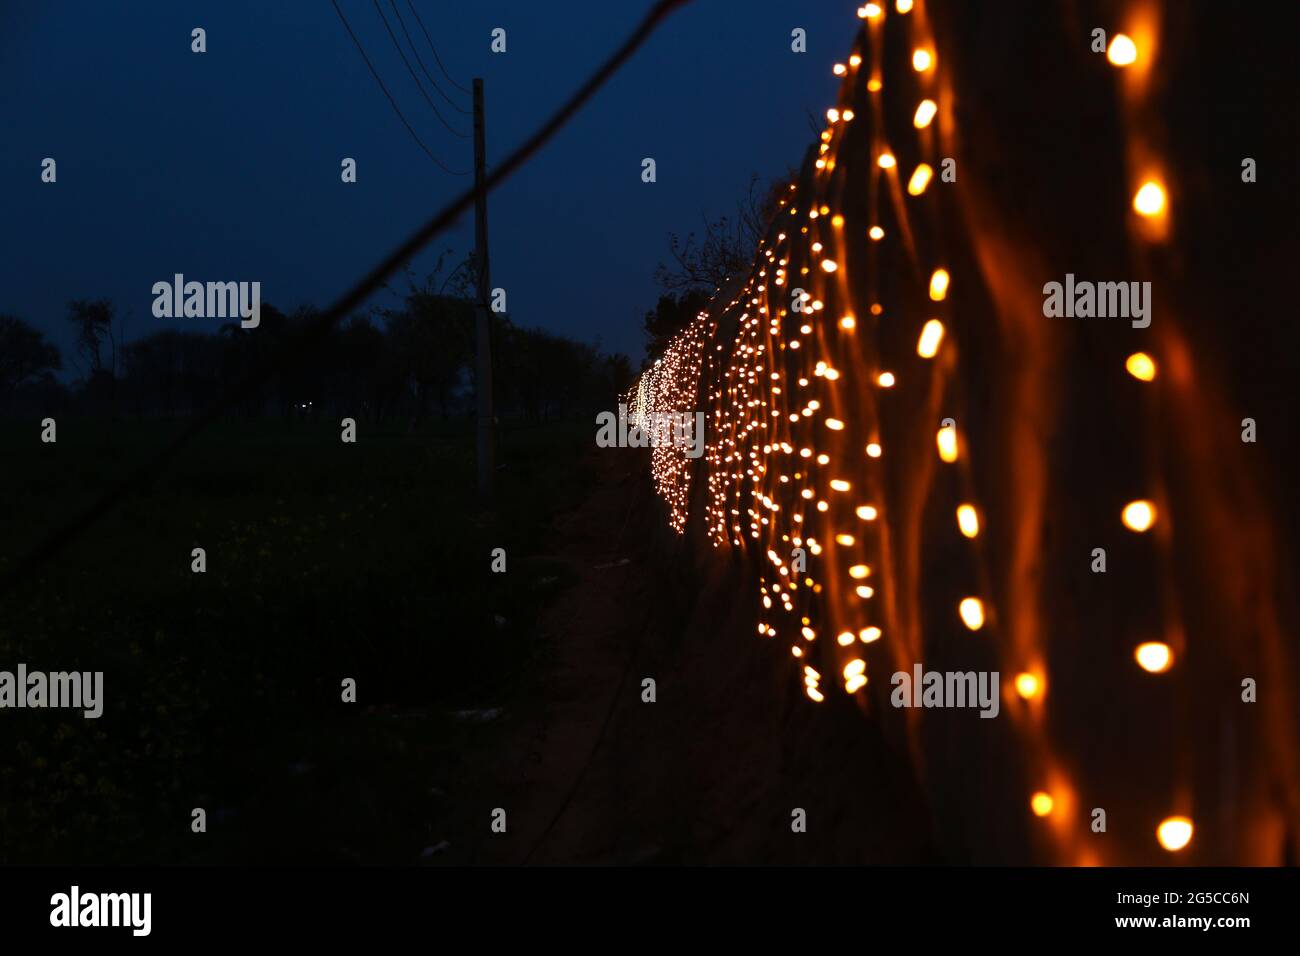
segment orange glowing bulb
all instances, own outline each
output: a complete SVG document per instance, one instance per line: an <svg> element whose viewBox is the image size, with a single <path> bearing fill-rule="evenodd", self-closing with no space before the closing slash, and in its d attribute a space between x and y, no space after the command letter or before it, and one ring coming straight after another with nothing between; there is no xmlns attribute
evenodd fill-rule
<svg viewBox="0 0 1300 956"><path fill-rule="evenodd" d="M1032 811L1037 817L1045 817L1051 814L1054 807L1054 800L1049 794L1043 791L1038 791L1032 795L1030 803Z"/></svg>
<svg viewBox="0 0 1300 956"><path fill-rule="evenodd" d="M1192 821L1186 817L1180 816L1172 816L1161 822L1157 829L1157 838L1161 846L1166 850L1172 852L1180 851L1188 845L1192 838L1194 829Z"/></svg>

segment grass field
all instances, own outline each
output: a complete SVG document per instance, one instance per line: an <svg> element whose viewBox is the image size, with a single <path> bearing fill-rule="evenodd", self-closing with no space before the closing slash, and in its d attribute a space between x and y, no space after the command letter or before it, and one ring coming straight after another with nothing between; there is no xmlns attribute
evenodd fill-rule
<svg viewBox="0 0 1300 956"><path fill-rule="evenodd" d="M567 584L564 566L546 560L548 523L586 493L591 429L586 423L504 431L500 440L499 500L490 514L477 507L473 490L472 433L465 427L410 430L360 424L357 444L343 444L333 422L228 422L211 430L150 489L142 489L18 592L0 596L0 670L103 671L105 711L96 721L69 710L0 710L0 862L416 861L437 832L439 792L491 723L456 718L454 714L524 697L548 645L533 632L537 613ZM41 444L35 422L0 422L0 572L9 569L37 540L179 428L179 423L78 421L59 420L57 444ZM509 573L490 573L490 551L506 548ZM201 806L207 813L207 834L191 832L191 811ZM341 702L342 679L356 679L358 703ZM207 573L191 572L191 550L206 549Z"/></svg>

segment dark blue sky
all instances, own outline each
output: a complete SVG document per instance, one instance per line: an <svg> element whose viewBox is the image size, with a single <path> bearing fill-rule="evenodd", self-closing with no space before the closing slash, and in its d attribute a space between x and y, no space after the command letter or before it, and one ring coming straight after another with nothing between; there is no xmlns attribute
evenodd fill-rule
<svg viewBox="0 0 1300 956"><path fill-rule="evenodd" d="M212 332L221 320L153 318L151 285L178 272L199 281L261 280L263 300L288 311L305 302L323 306L466 183L436 168L412 141L375 84L327 0L131 0L7 0L0 8L0 212L9 236L0 264L0 309L40 325L69 358L72 338L63 317L68 299L109 297L126 318L128 339L171 325ZM754 172L767 179L797 165L813 136L807 116L832 104L837 84L830 65L845 56L858 23L851 0L696 0L670 18L648 44L540 154L491 196L489 203L493 286L505 287L513 320L641 356L640 315L655 301L654 267L666 255L668 231L690 231L703 213L729 213ZM555 2L415 2L450 74L467 89L475 75L486 82L489 162L505 155L561 102L642 16L650 2ZM370 0L340 0L341 7L407 118L432 151L450 167L469 169L473 147L439 125L398 56ZM459 258L472 245L472 216L413 263L418 274L427 271L441 248ZM403 0L397 3L433 77L442 79ZM58 162L58 184L40 183L40 163L47 155ZM340 183L340 160L358 159L358 184ZM190 32L197 25L207 30L208 53L192 54ZM650 155L658 163L658 183L640 182L641 160ZM807 29L808 53L790 52L790 30ZM490 52L490 32L507 29L508 53ZM467 115L444 111L469 129ZM381 5L404 43L386 0ZM470 103L445 82L447 94Z"/></svg>

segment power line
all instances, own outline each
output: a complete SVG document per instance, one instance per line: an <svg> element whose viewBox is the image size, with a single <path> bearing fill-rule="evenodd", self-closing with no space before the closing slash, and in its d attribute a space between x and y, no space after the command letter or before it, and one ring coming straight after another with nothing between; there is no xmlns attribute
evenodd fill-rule
<svg viewBox="0 0 1300 956"><path fill-rule="evenodd" d="M335 0L331 0L332 5L363 59L377 83L390 103L394 111L411 136L434 163L446 172L452 175L467 175L469 171L458 171L450 169L433 154L419 137L406 119L369 59L360 42L351 28Z"/></svg>
<svg viewBox="0 0 1300 956"><path fill-rule="evenodd" d="M405 55L383 12L378 0L372 0L374 6L382 21L394 46L420 92L438 119L452 134L462 138L467 138L467 134L458 131L450 126L432 101L428 96Z"/></svg>
<svg viewBox="0 0 1300 956"><path fill-rule="evenodd" d="M300 359L360 305L422 247L452 224L473 204L478 190L471 186L404 241L307 327L299 342L286 341L235 385L227 388L174 439L134 469L69 522L49 534L0 579L0 594L6 594L73 543L108 513L120 500L149 486L163 470L191 441L215 422L222 412L271 378L274 373ZM634 31L600 68L528 139L488 174L481 188L487 194L516 171L561 129L594 93L598 91L674 9L690 0L659 0Z"/></svg>
<svg viewBox="0 0 1300 956"><path fill-rule="evenodd" d="M426 28L411 0L407 0L407 5L411 12L415 17L421 29L425 36L434 57L435 61L446 78L453 86L465 93L471 92L459 84L448 74L439 57Z"/></svg>
<svg viewBox="0 0 1300 956"><path fill-rule="evenodd" d="M434 78L430 75L421 58L402 17L397 7L396 0L390 0L390 5L411 50L421 70L433 87L453 109L467 115L473 112L459 106L443 91Z"/></svg>

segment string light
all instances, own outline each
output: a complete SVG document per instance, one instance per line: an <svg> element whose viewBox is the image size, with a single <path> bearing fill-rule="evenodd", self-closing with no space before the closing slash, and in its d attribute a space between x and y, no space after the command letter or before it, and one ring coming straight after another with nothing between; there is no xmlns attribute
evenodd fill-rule
<svg viewBox="0 0 1300 956"><path fill-rule="evenodd" d="M1156 520L1156 509L1152 502L1144 500L1129 502L1122 511L1122 521L1124 526L1135 532L1145 532L1153 526Z"/></svg>
<svg viewBox="0 0 1300 956"><path fill-rule="evenodd" d="M1112 38L1107 53L1108 60L1116 66L1125 67L1135 62L1137 58L1137 49L1132 39L1123 33L1117 33Z"/></svg>
<svg viewBox="0 0 1300 956"><path fill-rule="evenodd" d="M1162 673L1170 669L1173 661L1171 648L1163 642L1147 642L1139 645L1135 650L1135 658L1140 666L1145 670L1151 673Z"/></svg>
<svg viewBox="0 0 1300 956"><path fill-rule="evenodd" d="M1191 841L1194 830L1193 823L1189 818L1182 816L1171 816L1162 821L1157 828L1157 838L1160 845L1167 851L1176 852L1185 848Z"/></svg>
<svg viewBox="0 0 1300 956"><path fill-rule="evenodd" d="M708 438L701 461L688 460L679 447L651 451L655 488L668 505L673 530L684 532L691 501L703 501L701 521L714 548L735 548L759 561L760 637L787 641L810 701L824 702L820 666L851 695L867 686L866 662L849 649L882 640L879 613L896 614L898 581L892 581L898 526L891 522L895 462L907 462L913 443L905 442L882 464L881 436L896 434L881 416L928 393L938 401L951 401L946 384L962 357L951 345L941 361L928 364L882 351L883 330L892 325L916 340L917 358L937 359L951 322L964 345L967 320L947 303L952 278L923 241L911 216L934 217L936 202L878 204L877 195L898 196L902 183L890 176L868 178L870 219L855 221L837 199L844 194L845 143L886 174L899 162L880 132L883 97L853 99L856 80L839 85L846 100L827 110L813 173L790 186L789 203L758 249L754 270L740 288L716 299L670 342L661 360L642 374L628 395L629 418L641 422L654 413L705 408ZM899 110L912 110L912 141L895 143L905 160L934 157L947 129L928 132L942 108L945 119L954 114L922 11L904 23L862 31L863 45L832 70L835 76L850 77L869 56L866 90L882 92L880 47L897 27L918 78ZM1161 238L1168 211L1165 171L1152 148L1138 154L1127 181L1137 185L1126 227L1149 242ZM956 528L946 525L976 561L978 593L993 593L980 545L983 518L965 462L947 473L969 500L948 499L942 507L956 509ZM1037 727L1046 707L1042 658L1026 655L1011 685L1021 701L1028 742L1043 743ZM981 645L1024 652L998 630L1015 616L970 595L957 603L958 619L970 632L993 631ZM903 295L879 295L880 263L901 252L910 256L919 274ZM1051 785L1030 795L1030 809L1037 817L1057 816L1052 832L1065 828L1057 807L1070 793L1053 771L1042 778ZM950 423L935 432L938 456L947 465L978 454ZM1162 674L1173 667L1173 650L1163 642L1138 643L1133 656L1145 673ZM1171 853L1187 846L1193 834L1190 819L1170 816L1157 827L1158 843ZM1122 505L1121 522L1131 531L1146 532L1157 523L1154 503L1140 499ZM1123 363L1127 374L1144 383L1156 382L1157 365L1150 353L1134 352ZM1138 61L1138 45L1122 33L1112 36L1107 59L1122 68ZM918 162L905 182L908 196L923 196L935 177L929 162ZM907 308L923 291L944 317L918 316ZM857 9L862 20L883 18L885 5L871 2ZM843 124L854 121L853 106L865 115L851 137ZM790 558L793 547L806 551L807 569ZM895 0L899 15L913 11L913 0ZM799 284L806 297L791 307L790 290ZM1144 47L1142 69L1152 58L1144 33L1136 31ZM873 245L859 258L863 225ZM875 606L870 581L886 589ZM895 216L887 238L880 214ZM907 387L887 395L901 376ZM705 487L692 496L692 476ZM879 369L887 360L900 374Z"/></svg>

